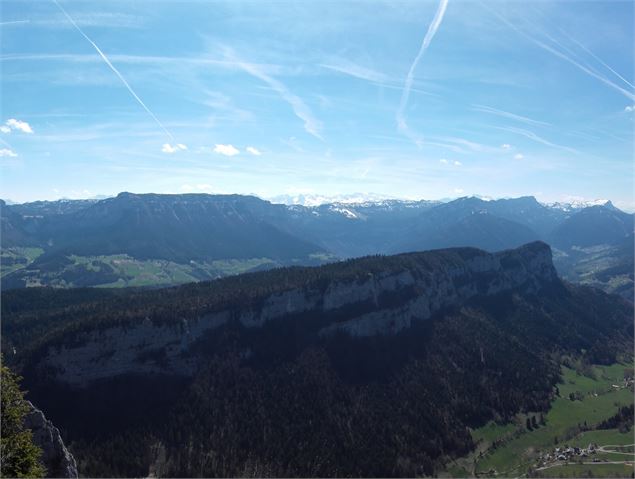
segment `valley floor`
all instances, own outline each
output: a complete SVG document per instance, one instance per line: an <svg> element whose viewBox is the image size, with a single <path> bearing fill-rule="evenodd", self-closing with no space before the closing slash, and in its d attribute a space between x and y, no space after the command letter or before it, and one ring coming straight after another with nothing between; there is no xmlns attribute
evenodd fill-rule
<svg viewBox="0 0 635 479"><path fill-rule="evenodd" d="M514 422L500 425L493 422L471 432L478 448L469 455L449 464L445 476L450 477L632 477L635 461L633 427L627 432L621 432L617 429L594 429L600 422L614 416L621 407L633 404L633 382L624 380L624 371L630 367L625 364L616 364L609 366L595 366L584 375L563 366L563 381L558 385L559 395L540 422L540 413L518 415ZM560 452L571 448L572 452L564 458L555 452L557 447ZM538 426L527 429L527 419L531 423L534 417ZM592 453L586 450L590 444L597 445ZM573 453L574 448L581 448L577 453Z"/></svg>

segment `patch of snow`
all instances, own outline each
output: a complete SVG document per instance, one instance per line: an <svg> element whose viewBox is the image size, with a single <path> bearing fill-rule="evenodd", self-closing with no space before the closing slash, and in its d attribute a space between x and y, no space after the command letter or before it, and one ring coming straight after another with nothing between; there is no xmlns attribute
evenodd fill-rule
<svg viewBox="0 0 635 479"><path fill-rule="evenodd" d="M314 207L326 204L340 203L343 204L358 204L368 202L376 202L388 199L388 196L371 193L352 193L354 194L334 195L330 196L326 195L312 194L280 195L273 197L266 198L269 202L290 205L300 205L308 207Z"/></svg>
<svg viewBox="0 0 635 479"><path fill-rule="evenodd" d="M609 200L605 199L586 200L582 199L574 199L574 200L566 202L543 203L543 205L549 208L561 210L567 212L575 211L578 210L593 206L610 206L611 202Z"/></svg>
<svg viewBox="0 0 635 479"><path fill-rule="evenodd" d="M335 207L331 207L330 210L336 212L338 212L350 219L356 219L359 217L354 212L349 209L345 208Z"/></svg>

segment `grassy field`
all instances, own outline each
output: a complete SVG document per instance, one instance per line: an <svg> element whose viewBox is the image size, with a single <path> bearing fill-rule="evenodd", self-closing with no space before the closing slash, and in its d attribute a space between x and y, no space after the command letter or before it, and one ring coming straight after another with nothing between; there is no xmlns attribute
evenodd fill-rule
<svg viewBox="0 0 635 479"><path fill-rule="evenodd" d="M13 272L24 268L30 264L39 256L43 253L43 249L39 248L23 247L14 247L10 248L2 249L1 255L3 264L0 273L2 277ZM5 264L9 262L14 264Z"/></svg>
<svg viewBox="0 0 635 479"><path fill-rule="evenodd" d="M26 269L44 251L37 248L13 248L2 252L5 263L12 263L2 267L2 277L16 272L24 277L27 286L78 287L76 286L120 287L166 286L211 279L243 273L251 270L279 266L274 261L268 258L231 259L205 262L192 261L186 264L181 264L165 260L139 260L126 255L81 256L75 255L68 256L70 263L64 264L59 268L51 270L36 268L35 265ZM21 262L16 262L15 258L22 258Z"/></svg>
<svg viewBox="0 0 635 479"><path fill-rule="evenodd" d="M627 297L632 297L633 289L632 262L619 247L611 245L599 245L585 248L574 247L570 252L554 250L554 261L559 272L564 278L570 281L597 287L611 293L621 294Z"/></svg>
<svg viewBox="0 0 635 479"><path fill-rule="evenodd" d="M472 432L472 437L475 442L484 442L491 443L495 440L511 434L517 429L519 425L515 423L510 423L502 425L490 422L488 424Z"/></svg>
<svg viewBox="0 0 635 479"><path fill-rule="evenodd" d="M593 427L603 420L613 416L621 406L633 404L633 389L622 388L618 389L612 385L623 385L623 372L627 365L616 364L611 366L594 366L590 372L593 377L582 376L572 369L563 367L563 381L558 386L561 395L553 403L549 412L544 415L546 424L530 431L525 428L526 415L520 415L510 424L500 425L491 423L471 432L478 449L465 458L452 462L448 467L447 475L454 477L470 477L473 472L482 477L517 477L527 473L530 467L535 466L541 453L565 444L586 447L591 441L600 445L618 445L633 444L633 431L623 435L616 430L579 432L579 426ZM567 477L574 477L582 471L597 471L597 477L606 477L605 474L622 474L626 466L619 464L614 467L601 463L597 464L556 467L546 470L549 474L562 473ZM634 457L607 452L596 454L599 459L610 461L623 461ZM634 470L628 465L628 478ZM569 397L570 393L578 399L572 401Z"/></svg>
<svg viewBox="0 0 635 479"><path fill-rule="evenodd" d="M633 444L635 441L633 431L622 433L615 429L610 429L606 430L596 430L583 432L567 442L572 446L577 447L587 447L591 442L599 445L626 445Z"/></svg>
<svg viewBox="0 0 635 479"><path fill-rule="evenodd" d="M548 469L542 471L538 471L534 477L555 478L583 478L587 477L602 478L628 478L632 477L633 469L633 465L617 464L606 464L599 463L595 464L569 464Z"/></svg>
<svg viewBox="0 0 635 479"><path fill-rule="evenodd" d="M269 267L275 267L276 263L268 258L232 259L207 262L196 262L192 261L188 264L181 264L163 260L137 260L125 255L116 255L114 256L101 256L96 259L110 265L121 277L118 281L101 285L99 287L116 287L170 285L198 281L202 279L213 279L230 275L238 274L258 268ZM75 261L81 261L80 257L74 257ZM94 258L86 258L85 261L89 261Z"/></svg>
<svg viewBox="0 0 635 479"><path fill-rule="evenodd" d="M36 248L13 248L2 252L3 262L2 276L9 275L8 280L14 281L21 286L48 286L64 288L71 287L131 287L166 286L212 279L253 271L283 266L271 258L240 258L206 261L191 261L187 263L177 263L161 259L139 260L124 254L88 256L73 255L53 261L31 264L44 251ZM306 258L291 261L290 264L312 264L316 265L334 261L335 257L325 254L313 254Z"/></svg>

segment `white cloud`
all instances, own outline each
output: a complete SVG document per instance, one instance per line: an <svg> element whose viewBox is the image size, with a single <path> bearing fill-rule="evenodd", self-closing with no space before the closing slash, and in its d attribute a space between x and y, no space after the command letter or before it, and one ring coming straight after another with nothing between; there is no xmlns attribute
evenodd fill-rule
<svg viewBox="0 0 635 479"><path fill-rule="evenodd" d="M251 146L247 146L249 147L246 147L246 151L251 154L256 156L260 156L263 154L256 148Z"/></svg>
<svg viewBox="0 0 635 479"><path fill-rule="evenodd" d="M1 149L0 150L0 157L15 157L19 156L12 150L7 148L3 148Z"/></svg>
<svg viewBox="0 0 635 479"><path fill-rule="evenodd" d="M514 154L514 159L519 160L520 160L524 159L524 155L520 153L519 153L515 155Z"/></svg>
<svg viewBox="0 0 635 479"><path fill-rule="evenodd" d="M21 131L25 133L33 133L33 129L31 127L27 122L19 120L13 118L6 121L6 126L13 130L17 130ZM5 133L7 133L6 129L1 130Z"/></svg>
<svg viewBox="0 0 635 479"><path fill-rule="evenodd" d="M507 150L511 148L511 145L509 144L502 144L501 147L502 149L506 149Z"/></svg>
<svg viewBox="0 0 635 479"><path fill-rule="evenodd" d="M454 160L456 161L453 162L455 166L462 166L462 163L459 161Z"/></svg>
<svg viewBox="0 0 635 479"><path fill-rule="evenodd" d="M635 105L629 105L625 107L624 111L627 112L631 112L635 111Z"/></svg>
<svg viewBox="0 0 635 479"><path fill-rule="evenodd" d="M302 99L288 89L286 85L266 73L261 66L243 61L237 58L231 49L226 47L225 50L225 57L239 68L254 77L259 79L265 83L290 105L295 115L304 122L304 128L306 132L319 139L324 140L321 135L322 123L314 117L311 109L306 105Z"/></svg>
<svg viewBox="0 0 635 479"><path fill-rule="evenodd" d="M203 192L208 193L212 191L212 186L209 184L198 184L194 185L188 184L184 184L179 188L183 191L187 193L196 192Z"/></svg>
<svg viewBox="0 0 635 479"><path fill-rule="evenodd" d="M0 127L0 132L5 133L10 133L11 131L10 127L6 126L7 125L3 125L1 126Z"/></svg>
<svg viewBox="0 0 635 479"><path fill-rule="evenodd" d="M180 151L183 151L188 149L186 145L182 144L177 144L173 146L171 144L167 143L163 145L161 151L168 154L172 154L176 153Z"/></svg>
<svg viewBox="0 0 635 479"><path fill-rule="evenodd" d="M439 160L440 162L440 163L444 164L448 164L448 160L444 158Z"/></svg>
<svg viewBox="0 0 635 479"><path fill-rule="evenodd" d="M205 90L206 98L201 102L219 112L223 112L229 119L239 121L249 121L253 119L254 115L251 111L239 108L234 105L232 99L228 96L221 92L209 90Z"/></svg>
<svg viewBox="0 0 635 479"><path fill-rule="evenodd" d="M464 192L465 191L461 188L456 188L452 191L456 194L460 194Z"/></svg>
<svg viewBox="0 0 635 479"><path fill-rule="evenodd" d="M240 153L238 149L232 145L230 144L216 144L213 150L215 153L220 154L226 156L234 156L239 154Z"/></svg>

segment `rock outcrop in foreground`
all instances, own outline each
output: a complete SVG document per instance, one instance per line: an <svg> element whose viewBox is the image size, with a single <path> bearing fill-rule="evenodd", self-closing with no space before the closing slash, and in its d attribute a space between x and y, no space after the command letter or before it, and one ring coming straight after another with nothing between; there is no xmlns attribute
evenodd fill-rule
<svg viewBox="0 0 635 479"><path fill-rule="evenodd" d="M46 469L46 477L57 478L78 478L78 473L75 459L65 446L62 440L59 430L44 416L43 412L35 407L32 403L28 402L31 410L25 417L25 427L32 430L33 442L42 449L42 462Z"/></svg>

